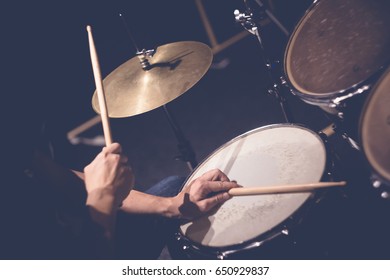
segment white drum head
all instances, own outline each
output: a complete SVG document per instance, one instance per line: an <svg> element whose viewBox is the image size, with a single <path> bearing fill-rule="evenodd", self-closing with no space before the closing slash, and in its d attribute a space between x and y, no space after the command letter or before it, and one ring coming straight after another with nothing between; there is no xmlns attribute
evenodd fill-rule
<svg viewBox="0 0 390 280"><path fill-rule="evenodd" d="M201 164L187 180L187 184L207 171L217 168L223 171L231 180L235 180L245 187L249 187L318 182L324 173L326 162L326 152L323 142L317 134L305 128L294 125L283 124L263 127L248 132L235 138L218 149ZM295 193L291 194L263 195L239 197L234 197L225 203L218 209L193 221L184 224L180 227L182 234L194 242L211 247L223 247L239 244L257 237L271 230L288 218L301 207L312 193Z"/></svg>

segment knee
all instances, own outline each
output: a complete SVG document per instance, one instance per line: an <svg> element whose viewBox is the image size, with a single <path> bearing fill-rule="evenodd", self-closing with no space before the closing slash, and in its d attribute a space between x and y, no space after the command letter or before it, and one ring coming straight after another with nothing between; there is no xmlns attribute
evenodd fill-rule
<svg viewBox="0 0 390 280"><path fill-rule="evenodd" d="M158 196L169 197L177 195L180 191L182 187L185 180L185 178L180 176L170 176L165 178L147 190L146 189L146 193L156 195Z"/></svg>

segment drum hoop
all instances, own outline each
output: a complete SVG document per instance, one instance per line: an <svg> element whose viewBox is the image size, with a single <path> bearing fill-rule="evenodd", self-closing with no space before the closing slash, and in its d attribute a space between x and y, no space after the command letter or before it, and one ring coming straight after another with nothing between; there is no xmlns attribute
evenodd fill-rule
<svg viewBox="0 0 390 280"><path fill-rule="evenodd" d="M389 178L383 175L384 173L383 168L376 163L371 160L374 157L369 158L367 148L363 139L363 126L368 126L365 123L367 119L366 114L369 106L370 101L374 98L375 93L380 86L382 81L390 75L390 65L388 68L378 80L368 95L365 101L360 115L359 122L359 141L363 150L364 157L369 164L370 168L375 174L378 179L384 183L390 185Z"/></svg>
<svg viewBox="0 0 390 280"><path fill-rule="evenodd" d="M317 137L323 145L323 147L326 154L327 151L326 146L323 139L321 138L319 134L308 128L304 125L295 123L279 123L277 124L271 124L255 128L239 135L233 138L227 142L223 144L210 153L206 158L199 163L194 171L196 170L206 163L207 160L221 150L240 139L257 132L274 128L281 127L292 127L299 128L311 133L312 135ZM186 179L183 185L183 188L187 183L188 181L192 179L192 175L195 173L193 171Z"/></svg>
<svg viewBox="0 0 390 280"><path fill-rule="evenodd" d="M307 91L303 89L295 83L291 79L288 74L292 72L290 68L290 64L287 63L288 59L291 55L290 52L291 46L296 40L296 34L299 31L303 21L307 19L307 18L314 8L318 6L321 0L314 0L314 1L305 12L296 25L295 25L294 29L289 38L284 55L284 78L287 82L289 86L297 96L312 103L312 104L319 105L331 104L333 99L340 97L347 96L352 92L369 85L371 80L379 75L385 70L389 62L385 62L381 67L370 76L368 78L341 90L332 92L324 93L316 93ZM293 85L296 84L297 86Z"/></svg>
<svg viewBox="0 0 390 280"><path fill-rule="evenodd" d="M322 191L312 192L300 208L299 208L283 221L279 224L265 232L253 238L237 244L226 246L217 247L215 246L206 246L185 236L180 227L179 226L178 239L183 241L187 247L190 247L202 255L227 256L243 250L249 250L253 248L262 246L265 242L269 241L278 236L283 234L283 230L289 230L295 226L299 225L304 214L309 212L309 210L313 204L324 196L325 190L320 190ZM305 130L315 136L323 146L326 158L323 174L320 181L329 180L332 174L333 161L330 155L330 150L326 141L317 133L301 124L291 123L282 123L280 124L271 124L256 128L239 135L217 148L211 153L196 167L195 171L203 165L210 158L225 147L238 140L249 135L261 131L281 127L291 127ZM193 179L192 177L194 173L193 171L184 182L183 187L187 185L187 183ZM202 254L202 251L207 251L207 254Z"/></svg>
<svg viewBox="0 0 390 280"><path fill-rule="evenodd" d="M329 106L333 105L338 106L337 98L344 100L351 98L357 94L365 92L371 90L372 85L375 80L377 80L377 77L381 75L386 67L382 66L366 80L356 84L347 89L342 90L337 92L333 92L324 94L309 93L311 92L304 93L297 90L291 83L288 77L286 75L285 79L288 83L292 92L299 97L304 101L310 104L320 106Z"/></svg>
<svg viewBox="0 0 390 280"><path fill-rule="evenodd" d="M233 255L238 252L247 251L261 246L265 243L283 234L284 229L285 230L289 231L288 227L299 224L300 221L294 222L296 214L303 212L308 212L310 208L305 201L303 208L297 210L293 215L289 217L279 225L256 237L241 243L236 244L227 246L215 247L217 246L205 246L198 242L192 240L186 236L181 231L178 233L179 239L183 241L186 247L189 247L195 251L200 255L207 256L212 255L216 257L220 256L220 258L228 258L229 255ZM313 200L313 193L309 200ZM314 205L312 202L310 206Z"/></svg>

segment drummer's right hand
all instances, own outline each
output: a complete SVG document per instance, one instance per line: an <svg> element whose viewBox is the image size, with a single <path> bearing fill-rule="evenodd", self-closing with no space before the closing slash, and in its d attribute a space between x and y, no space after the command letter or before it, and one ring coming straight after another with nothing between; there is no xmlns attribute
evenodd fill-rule
<svg viewBox="0 0 390 280"><path fill-rule="evenodd" d="M134 176L130 167L127 163L128 160L126 156L121 155L122 149L119 143L112 143L112 144L102 149L102 150L91 163L84 168L86 189L88 194L87 200L87 204L106 214L114 209L118 208L134 186Z"/></svg>
<svg viewBox="0 0 390 280"><path fill-rule="evenodd" d="M242 187L235 182L231 181L222 171L215 169L207 172L189 183L177 196L173 198L175 210L177 211L177 217L187 219L193 219L221 204L231 198L228 192L231 188Z"/></svg>

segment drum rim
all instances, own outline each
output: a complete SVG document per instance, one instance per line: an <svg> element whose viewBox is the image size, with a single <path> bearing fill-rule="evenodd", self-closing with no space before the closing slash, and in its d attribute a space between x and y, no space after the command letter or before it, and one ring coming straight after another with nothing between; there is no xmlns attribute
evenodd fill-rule
<svg viewBox="0 0 390 280"><path fill-rule="evenodd" d="M186 246L189 246L197 251L208 251L209 253L205 255L223 256L233 254L240 251L261 246L264 243L284 233L283 230L289 230L300 223L300 218L323 195L323 192L319 191L317 192L311 192L311 194L299 208L279 224L265 232L251 239L246 240L240 243L226 246L206 246L197 241L191 239L184 234L180 225L177 233L184 242L186 242ZM301 129L306 131L317 138L322 145L325 155L325 162L322 175L320 181L331 176L332 162L330 155L330 150L327 146L327 142L320 136L320 132L316 132L301 124L293 123L279 123L277 124L271 124L259 127L240 134L217 148L201 161L191 174L186 178L182 188L186 186L189 181L193 179L192 177L195 171L199 168L215 154L227 146L244 137L257 132L280 127Z"/></svg>
<svg viewBox="0 0 390 280"><path fill-rule="evenodd" d="M319 105L329 104L333 102L331 101L336 98L346 96L350 93L370 85L373 78L384 71L389 62L384 62L382 66L380 67L368 77L365 79L346 88L337 91L322 93L318 93L312 92L305 90L301 90L297 87L293 85L298 83L293 83L288 73L292 73L289 71L290 65L288 58L290 56L291 46L295 41L297 36L295 36L298 31L299 27L301 27L302 23L312 11L322 0L315 0L306 10L300 19L295 25L294 29L289 38L286 47L284 54L283 66L284 72L284 77L293 93L297 95L306 101Z"/></svg>
<svg viewBox="0 0 390 280"><path fill-rule="evenodd" d="M359 141L363 150L363 154L372 171L382 182L390 185L390 173L384 172L382 167L378 165L376 161L374 162L370 159L374 158L371 153L367 147L365 143L366 143L364 139L366 139L363 134L364 127L367 127L367 116L366 116L370 101L373 99L376 92L381 85L382 81L390 75L390 64L375 84L368 95L365 101L360 115L359 122Z"/></svg>

